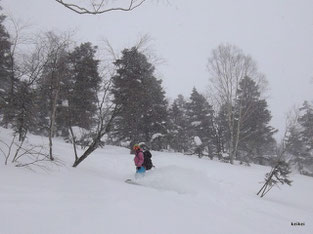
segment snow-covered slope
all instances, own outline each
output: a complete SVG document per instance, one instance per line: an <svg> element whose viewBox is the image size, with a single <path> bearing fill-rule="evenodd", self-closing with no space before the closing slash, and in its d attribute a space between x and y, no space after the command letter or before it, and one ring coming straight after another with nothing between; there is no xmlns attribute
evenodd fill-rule
<svg viewBox="0 0 313 234"><path fill-rule="evenodd" d="M99 149L76 168L72 168L73 157L72 146L57 139L55 143L55 152L65 165L59 167L53 166L47 172L38 168L33 171L23 168L16 168L10 165L4 166L1 158L0 173L0 234L7 234L64 234L98 234L214 234L219 233L250 234L254 233L261 234L313 233L313 178L293 174L291 178L294 182L292 187L282 185L281 190L274 188L263 199L255 195L260 188L265 174L271 168L254 165L250 167L226 164L211 160L171 153L153 152L153 161L157 168L148 172L140 182L142 186L126 184L125 179L134 177L133 155L129 155L129 150L124 148L109 146ZM31 142L48 144L46 139L36 136L30 136ZM0 138L8 140L10 132L0 128ZM292 226L290 222L303 222L305 226Z"/></svg>

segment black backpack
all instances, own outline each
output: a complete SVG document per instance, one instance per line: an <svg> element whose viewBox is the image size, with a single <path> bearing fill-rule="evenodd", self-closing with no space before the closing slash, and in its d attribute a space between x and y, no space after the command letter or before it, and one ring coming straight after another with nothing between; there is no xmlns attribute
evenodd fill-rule
<svg viewBox="0 0 313 234"><path fill-rule="evenodd" d="M143 152L144 156L144 161L143 166L144 166L146 170L150 170L153 166L151 158L152 158L152 155L150 151L148 150L147 150Z"/></svg>

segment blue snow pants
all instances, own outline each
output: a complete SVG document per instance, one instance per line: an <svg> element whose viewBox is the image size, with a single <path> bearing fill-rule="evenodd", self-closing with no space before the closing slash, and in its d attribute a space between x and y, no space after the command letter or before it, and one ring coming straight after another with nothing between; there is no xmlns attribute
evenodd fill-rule
<svg viewBox="0 0 313 234"><path fill-rule="evenodd" d="M145 173L146 170L145 167L141 166L143 167L141 167L138 169L136 169L136 173L142 174Z"/></svg>

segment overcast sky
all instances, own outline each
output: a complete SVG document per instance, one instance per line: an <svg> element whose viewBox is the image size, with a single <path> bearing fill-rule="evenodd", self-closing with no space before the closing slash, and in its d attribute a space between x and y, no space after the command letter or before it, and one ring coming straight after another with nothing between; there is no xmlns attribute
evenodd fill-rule
<svg viewBox="0 0 313 234"><path fill-rule="evenodd" d="M251 55L258 65L259 71L265 74L269 84L268 101L273 117L271 124L282 131L285 125L285 114L295 105L301 105L304 100L313 100L313 0L199 0L195 1L177 0L147 2L139 8L131 12L116 12L99 15L79 15L65 8L53 0L2 0L0 3L4 9L5 14L11 14L16 18L32 24L32 30L56 30L60 31L73 29L77 31L75 38L79 42L90 41L96 45L100 44L103 38L108 39L116 50L133 46L141 35L148 34L153 38L152 45L155 53L166 61L165 63L157 66L159 77L163 79L163 85L168 96L172 99L181 94L188 96L194 86L201 92L205 92L208 84L209 75L206 68L207 60L212 50L222 43L230 43L242 49L244 53Z"/></svg>

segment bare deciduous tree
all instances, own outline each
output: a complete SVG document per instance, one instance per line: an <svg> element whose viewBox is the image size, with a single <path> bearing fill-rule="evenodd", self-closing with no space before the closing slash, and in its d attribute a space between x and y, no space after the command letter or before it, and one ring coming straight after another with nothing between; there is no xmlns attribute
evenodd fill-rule
<svg viewBox="0 0 313 234"><path fill-rule="evenodd" d="M37 167L43 170L48 170L50 165L56 165L60 165L63 163L59 160L56 160L51 164L51 161L49 157L49 154L43 145L33 145L29 143L25 143L25 141L18 141L16 132L12 134L12 138L8 141L0 139L0 156L1 154L5 157L4 164L7 165L9 161L17 167L25 167L32 170Z"/></svg>
<svg viewBox="0 0 313 234"><path fill-rule="evenodd" d="M259 87L264 88L266 83L263 75L258 72L256 64L249 55L245 55L238 47L228 44L224 45L222 44L212 51L212 54L208 61L207 67L210 74L210 82L213 93L213 95L218 106L226 105L227 109L227 121L230 134L229 151L230 163L233 163L233 160L237 153L238 143L239 142L240 126L235 126L236 121L239 122L242 115L241 111L237 120L233 110L238 94L239 83L242 79L247 76L253 79Z"/></svg>
<svg viewBox="0 0 313 234"><path fill-rule="evenodd" d="M134 0L122 1L125 3L120 3L120 1L104 0L88 0L80 1L80 3L73 3L73 1L59 0L54 0L57 2L61 4L67 8L79 14L95 14L93 15L105 13L113 11L131 11L138 7L142 5L146 0Z"/></svg>
<svg viewBox="0 0 313 234"><path fill-rule="evenodd" d="M49 140L50 156L50 160L54 160L52 149L52 139L55 133L55 124L57 103L59 96L60 86L61 80L66 78L66 70L64 61L67 55L66 49L71 42L70 38L71 36L68 32L61 35L59 35L51 32L45 33L43 37L38 37L37 48L34 54L34 65L32 62L30 67L30 71L34 71L33 75L39 75L40 78L41 79L45 79L49 83L50 101L49 99L50 105L49 132ZM41 68L40 73L38 74L37 66Z"/></svg>
<svg viewBox="0 0 313 234"><path fill-rule="evenodd" d="M110 128L115 117L119 110L119 107L111 103L109 99L110 94L111 80L105 82L102 91L102 97L100 102L99 100L98 107L97 126L93 134L93 138L85 152L78 158L77 153L74 133L70 125L69 130L71 136L75 155L75 159L73 167L76 167L101 145L101 141L102 137L110 131Z"/></svg>
<svg viewBox="0 0 313 234"><path fill-rule="evenodd" d="M3 155L5 159L4 163L5 163L6 166L8 163L8 161L11 155L12 147L15 141L16 137L16 135L14 135L10 143L11 144L9 144L4 141L0 139L0 151ZM7 150L4 149L6 148Z"/></svg>

